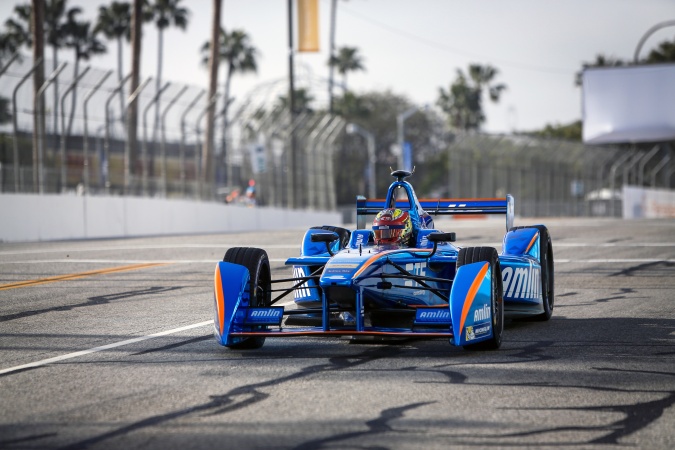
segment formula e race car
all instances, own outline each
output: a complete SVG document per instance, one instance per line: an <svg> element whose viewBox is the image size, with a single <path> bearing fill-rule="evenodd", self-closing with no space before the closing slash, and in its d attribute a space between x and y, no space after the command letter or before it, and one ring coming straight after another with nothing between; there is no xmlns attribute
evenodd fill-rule
<svg viewBox="0 0 675 450"><path fill-rule="evenodd" d="M514 197L483 199L452 199L418 200L411 184L405 180L412 173L398 169L391 174L397 179L390 186L385 199L368 199L357 196L357 229L351 231L341 227L321 226L308 229L302 243L300 256L289 258L285 264L293 266L293 278L272 280L267 254L263 249L238 247L228 249L223 260L216 265L214 285L214 335L220 344L230 348L249 349L261 347L267 337L314 336L445 338L452 344L469 349L497 349L501 345L505 317L531 317L537 320L549 320L554 304L554 267L551 238L544 225L513 227ZM432 215L506 214L506 230L500 255L493 247L459 247L454 245L455 233L447 233L434 229ZM277 302L292 293L295 305L275 306ZM376 215L372 228L366 226L366 219ZM286 287L272 289L284 282ZM406 242L396 242L403 236Z"/></svg>

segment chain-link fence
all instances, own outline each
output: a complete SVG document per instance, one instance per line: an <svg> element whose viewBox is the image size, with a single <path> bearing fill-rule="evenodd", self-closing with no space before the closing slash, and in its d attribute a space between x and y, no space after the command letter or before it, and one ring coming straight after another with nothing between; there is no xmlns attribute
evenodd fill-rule
<svg viewBox="0 0 675 450"><path fill-rule="evenodd" d="M93 68L83 68L76 73L67 65L44 91L46 107L44 132L36 150L33 143L33 117L36 103L29 78L34 65L28 57L16 62L0 77L0 96L10 99L13 122L0 127L0 188L2 192L77 193L195 198L223 201L250 200L254 189L256 204L328 210L351 203L357 194L367 194L373 172L377 177L377 193L382 193L390 181L389 169L398 160L388 151L378 151L372 173L365 139L345 133L347 123L343 118L318 111L307 110L292 117L279 98L288 94L285 79L265 83L231 104L226 134L221 125L224 112L221 98L216 99L215 183L204 185L200 174L206 113L210 101L200 87L166 83L157 92L153 83L147 83L140 92L138 114L138 145L132 149L127 141L125 117L128 100L128 77ZM516 199L516 213L523 216L619 216L621 209L619 190L624 183L671 188L673 168L669 145L661 145L638 148L598 147L522 136L454 135L445 130L434 132L434 150L413 159L417 173L413 180L421 197L496 197L511 193ZM45 62L47 78L54 72L51 62ZM155 109L159 104L160 120L155 124Z"/></svg>

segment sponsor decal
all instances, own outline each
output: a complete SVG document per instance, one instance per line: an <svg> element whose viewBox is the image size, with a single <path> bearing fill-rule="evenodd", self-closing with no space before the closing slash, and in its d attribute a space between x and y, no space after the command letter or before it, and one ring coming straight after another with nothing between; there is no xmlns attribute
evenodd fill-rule
<svg viewBox="0 0 675 450"><path fill-rule="evenodd" d="M504 267L502 271L504 296L510 298L518 298L525 299L541 297L541 269L530 264L529 266L524 266Z"/></svg>
<svg viewBox="0 0 675 450"><path fill-rule="evenodd" d="M426 276L427 262L413 263L407 263L405 266L405 270L417 276ZM411 287L416 283L412 280L406 280L404 284Z"/></svg>
<svg viewBox="0 0 675 450"><path fill-rule="evenodd" d="M486 320L490 320L491 316L491 311L490 307L486 304L484 304L481 308L474 311L474 323L481 322Z"/></svg>
<svg viewBox="0 0 675 450"><path fill-rule="evenodd" d="M476 337L474 333L474 331L473 326L467 326L466 329L466 341L470 341L475 339Z"/></svg>
<svg viewBox="0 0 675 450"><path fill-rule="evenodd" d="M363 233L358 233L356 238L355 245L357 247L363 244L365 238L365 234Z"/></svg>
<svg viewBox="0 0 675 450"><path fill-rule="evenodd" d="M331 264L326 267L326 268L330 270L335 269L342 269L355 268L359 266L359 264Z"/></svg>
<svg viewBox="0 0 675 450"><path fill-rule="evenodd" d="M450 322L450 311L447 309L442 309L418 309L416 312L416 322L441 323Z"/></svg>
<svg viewBox="0 0 675 450"><path fill-rule="evenodd" d="M470 341L482 336L490 333L491 327L492 326L489 324L474 326L466 326L466 341Z"/></svg>
<svg viewBox="0 0 675 450"><path fill-rule="evenodd" d="M295 289L294 294L294 299L302 299L312 297L312 289L310 289L308 283L306 282ZM307 275L304 267L300 266L296 266L293 270L293 278L301 278Z"/></svg>
<svg viewBox="0 0 675 450"><path fill-rule="evenodd" d="M248 309L247 322L252 323L280 323L283 316L283 307L276 307L272 308L252 308Z"/></svg>

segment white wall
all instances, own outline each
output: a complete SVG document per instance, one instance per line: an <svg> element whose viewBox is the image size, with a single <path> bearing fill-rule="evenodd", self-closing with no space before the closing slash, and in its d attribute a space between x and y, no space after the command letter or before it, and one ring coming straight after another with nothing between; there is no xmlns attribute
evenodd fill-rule
<svg viewBox="0 0 675 450"><path fill-rule="evenodd" d="M250 231L276 229L307 228L317 225L332 225L341 226L341 213L303 210L288 210L276 208L252 208L218 203L129 197L98 197L68 195L0 194L0 242L39 241L70 239L124 237L181 234L216 233L236 231Z"/></svg>
<svg viewBox="0 0 675 450"><path fill-rule="evenodd" d="M636 186L624 185L622 191L623 219L650 218L675 218L675 190L645 188Z"/></svg>

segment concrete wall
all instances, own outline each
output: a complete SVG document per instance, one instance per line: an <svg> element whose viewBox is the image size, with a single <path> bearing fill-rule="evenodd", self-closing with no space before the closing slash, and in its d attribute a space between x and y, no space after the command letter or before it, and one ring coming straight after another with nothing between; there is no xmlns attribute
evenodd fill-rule
<svg viewBox="0 0 675 450"><path fill-rule="evenodd" d="M648 188L624 185L622 188L623 210L623 219L650 218L675 218L675 190Z"/></svg>
<svg viewBox="0 0 675 450"><path fill-rule="evenodd" d="M316 225L339 225L343 222L339 212L328 212L271 208L251 208L207 202L126 197L100 197L64 195L0 194L0 242L63 240L67 239L100 238L182 234L219 233L233 231L250 231L276 229L307 228Z"/></svg>

